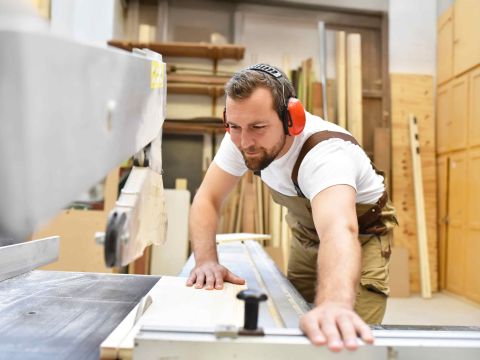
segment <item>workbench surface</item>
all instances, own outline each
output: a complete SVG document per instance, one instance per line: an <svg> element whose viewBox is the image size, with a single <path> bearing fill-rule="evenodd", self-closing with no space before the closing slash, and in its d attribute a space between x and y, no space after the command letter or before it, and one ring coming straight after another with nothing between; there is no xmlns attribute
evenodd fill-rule
<svg viewBox="0 0 480 360"><path fill-rule="evenodd" d="M44 271L37 270L0 282L0 359L98 359L100 344L161 277L154 276Z"/></svg>

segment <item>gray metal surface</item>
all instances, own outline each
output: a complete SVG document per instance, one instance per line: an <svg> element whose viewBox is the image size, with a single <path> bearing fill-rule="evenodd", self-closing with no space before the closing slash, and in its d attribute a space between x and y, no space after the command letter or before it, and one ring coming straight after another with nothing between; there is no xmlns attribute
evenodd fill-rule
<svg viewBox="0 0 480 360"><path fill-rule="evenodd" d="M236 242L218 245L218 251L220 263L237 275L245 279L249 288L257 289L266 293L270 297L267 302L260 305L258 323L260 327L271 328L298 327L298 322L302 314L310 310L310 307L305 301L298 292L278 269L273 261L263 249L262 246L255 241L247 241L243 242ZM180 276L188 276L195 263L192 254L181 272Z"/></svg>
<svg viewBox="0 0 480 360"><path fill-rule="evenodd" d="M19 275L55 261L58 259L59 249L59 242L60 238L57 236L31 241L23 243L0 247L0 281Z"/></svg>
<svg viewBox="0 0 480 360"><path fill-rule="evenodd" d="M332 353L325 347L315 347L300 333L299 329L266 329L266 336L240 336L236 338L224 339L218 339L215 335L213 329L201 332L189 331L171 331L144 326L135 339L134 359L158 359L159 353L163 358L186 359L211 359L214 353L216 358L223 359L262 359L266 358L283 359L350 359L389 360L458 360L478 360L480 356L480 328L454 327L447 331L432 331L416 329L406 329L374 330L375 344L372 346L361 343L358 350L354 352L344 351L340 353Z"/></svg>
<svg viewBox="0 0 480 360"><path fill-rule="evenodd" d="M100 344L160 278L151 276L64 272L46 271L34 271L0 282L0 359L98 359Z"/></svg>
<svg viewBox="0 0 480 360"><path fill-rule="evenodd" d="M10 29L0 22L0 48L9 50L0 51L0 116L2 127L0 134L0 161L2 165L0 177L0 239L12 238L17 242L25 240L39 224L43 223L90 186L103 179L106 174L150 142L159 134L165 115L165 103L166 95L165 76L160 76L157 87L152 85L154 62L164 72L164 65L159 54L155 60L151 52L147 56L129 53L122 50L77 42L69 39L56 37L47 32L38 33L16 28Z"/></svg>

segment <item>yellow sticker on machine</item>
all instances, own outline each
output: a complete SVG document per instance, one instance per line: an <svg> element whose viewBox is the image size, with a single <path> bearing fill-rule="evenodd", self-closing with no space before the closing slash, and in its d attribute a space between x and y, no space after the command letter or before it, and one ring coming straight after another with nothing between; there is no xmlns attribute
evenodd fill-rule
<svg viewBox="0 0 480 360"><path fill-rule="evenodd" d="M161 88L163 87L164 69L163 63L155 60L154 59L151 63L151 89L156 89Z"/></svg>

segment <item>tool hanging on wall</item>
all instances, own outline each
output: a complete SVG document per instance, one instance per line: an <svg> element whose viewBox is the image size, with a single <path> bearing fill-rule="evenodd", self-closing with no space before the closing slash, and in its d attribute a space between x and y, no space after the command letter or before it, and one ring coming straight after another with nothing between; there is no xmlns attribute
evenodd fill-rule
<svg viewBox="0 0 480 360"><path fill-rule="evenodd" d="M414 189L418 240L420 265L421 287L422 298L431 298L430 268L429 267L428 241L427 234L425 211L422 172L420 151L420 147L417 122L416 118L413 114L409 114L410 147L411 151L413 170Z"/></svg>

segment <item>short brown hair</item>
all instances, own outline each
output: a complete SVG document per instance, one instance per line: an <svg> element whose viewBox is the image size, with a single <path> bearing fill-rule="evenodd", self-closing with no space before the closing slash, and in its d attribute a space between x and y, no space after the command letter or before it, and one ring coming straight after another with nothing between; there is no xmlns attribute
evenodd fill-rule
<svg viewBox="0 0 480 360"><path fill-rule="evenodd" d="M274 109L277 113L280 119L283 120L284 113L287 101L291 97L295 97L295 91L293 86L284 73L279 69L270 65L267 65L274 68L282 74L282 78L277 78L264 72L247 68L235 73L225 86L225 94L232 99L237 100L241 100L250 97L253 91L258 88L262 87L270 90L273 98L274 105Z"/></svg>

